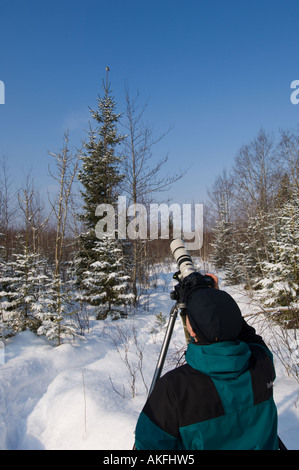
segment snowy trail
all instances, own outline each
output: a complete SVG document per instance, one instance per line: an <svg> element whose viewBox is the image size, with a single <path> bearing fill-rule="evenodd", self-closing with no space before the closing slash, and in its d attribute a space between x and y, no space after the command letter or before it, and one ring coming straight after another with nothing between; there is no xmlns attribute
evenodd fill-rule
<svg viewBox="0 0 299 470"><path fill-rule="evenodd" d="M130 378L127 367L114 346L111 337L121 329L128 332L132 327L136 328L138 345L143 349L143 374L148 386L151 382L157 359L164 336L164 331L157 329L155 322L157 313L163 313L167 318L172 304L168 293L172 275L162 273L158 280L156 289L143 298L145 310L132 315L131 319L110 322L104 331L103 322L93 322L90 334L86 334L86 340L53 348L43 337L38 337L29 331L22 332L5 343L5 363L0 365L0 449L76 449L131 450L134 440L134 428L140 411L144 404L147 393L139 373L136 374L136 395L133 399L130 392ZM298 397L298 386L294 379L288 377L280 363L276 360L277 378L274 391L279 414L279 435L290 449L299 449L299 403L295 404ZM227 288L239 304L244 314L249 313L254 308L244 291L234 288ZM177 346L184 345L184 336L179 318L176 323L169 351L169 357ZM131 336L126 344L128 348L128 358L131 366L137 363L136 346ZM119 343L119 352L124 356L124 344ZM169 359L165 369L173 366Z"/></svg>
<svg viewBox="0 0 299 470"><path fill-rule="evenodd" d="M113 369L114 375L119 367L115 360L115 355L101 340L93 339L75 346L66 344L54 349L30 332L19 333L15 340L23 345L19 349L23 356L11 359L1 367L0 406L2 416L0 449L114 449L126 447L126 443L119 439L115 439L115 424L120 435L126 436L129 424L132 430L138 416L129 417L126 408L126 401L114 394L108 379L107 366Z"/></svg>

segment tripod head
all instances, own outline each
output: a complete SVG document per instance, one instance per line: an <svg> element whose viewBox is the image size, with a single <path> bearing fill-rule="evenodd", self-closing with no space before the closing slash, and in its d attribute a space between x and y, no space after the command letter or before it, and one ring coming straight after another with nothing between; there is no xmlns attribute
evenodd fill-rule
<svg viewBox="0 0 299 470"><path fill-rule="evenodd" d="M187 344L192 340L186 326L186 296L192 291L196 289L212 287L215 288L216 284L215 279L209 275L203 275L195 270L191 257L185 247L183 239L174 239L170 245L172 253L178 265L179 269L178 271L174 273L173 277L178 283L174 286L174 290L170 294L171 299L176 301L176 306L180 309L180 313L183 325L185 337Z"/></svg>
<svg viewBox="0 0 299 470"><path fill-rule="evenodd" d="M183 239L174 239L170 245L172 253L178 265L179 269L173 276L174 279L178 281L178 283L170 294L171 299L175 300L181 304L184 304L185 299L183 293L195 288L208 287L215 287L215 281L211 275L203 275L195 270L191 257L185 247Z"/></svg>

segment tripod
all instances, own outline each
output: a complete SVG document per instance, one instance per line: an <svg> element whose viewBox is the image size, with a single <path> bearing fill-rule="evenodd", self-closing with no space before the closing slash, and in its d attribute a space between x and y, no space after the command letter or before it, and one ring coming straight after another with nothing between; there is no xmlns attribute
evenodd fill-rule
<svg viewBox="0 0 299 470"><path fill-rule="evenodd" d="M163 368L169 345L173 330L179 309L183 309L185 308L184 304L179 304L177 303L171 308L169 320L167 328L162 346L153 377L149 392L150 395L158 379L160 378ZM188 335L185 328L185 335ZM184 328L186 327L183 320ZM183 318L183 313L182 316Z"/></svg>
<svg viewBox="0 0 299 470"><path fill-rule="evenodd" d="M153 390L158 379L160 378L163 368L169 345L177 316L180 308L182 309L186 306L183 304L176 303L171 309L170 314L168 325L166 331L161 349L152 381L149 391L149 396ZM132 450L137 450L135 444ZM185 335L187 335L186 330L185 331Z"/></svg>

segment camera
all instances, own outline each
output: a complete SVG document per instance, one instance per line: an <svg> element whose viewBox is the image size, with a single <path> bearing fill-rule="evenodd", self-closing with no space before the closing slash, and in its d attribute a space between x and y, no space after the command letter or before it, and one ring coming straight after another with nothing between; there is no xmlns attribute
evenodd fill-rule
<svg viewBox="0 0 299 470"><path fill-rule="evenodd" d="M181 296L182 287L184 291L198 287L198 288L205 287L215 287L215 281L211 276L207 275L203 275L196 271L193 264L191 257L185 247L183 239L176 239L171 242L170 247L172 253L176 262L177 262L179 270L174 274L173 278L179 282L175 287L173 292L170 293L171 300L182 301Z"/></svg>
<svg viewBox="0 0 299 470"><path fill-rule="evenodd" d="M178 265L180 274L183 279L185 278L192 273L196 272L195 268L194 268L192 260L189 254L185 248L184 241L181 239L176 239L171 242L170 247L171 250L174 257Z"/></svg>

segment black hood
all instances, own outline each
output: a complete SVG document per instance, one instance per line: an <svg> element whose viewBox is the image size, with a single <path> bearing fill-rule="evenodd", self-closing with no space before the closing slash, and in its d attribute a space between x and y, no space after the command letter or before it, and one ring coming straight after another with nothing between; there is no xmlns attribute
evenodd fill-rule
<svg viewBox="0 0 299 470"><path fill-rule="evenodd" d="M243 324L241 312L237 304L234 300L227 292L212 288L199 288L191 291L186 298L186 311L191 327L198 337L206 344L225 341L229 341L237 339Z"/></svg>

